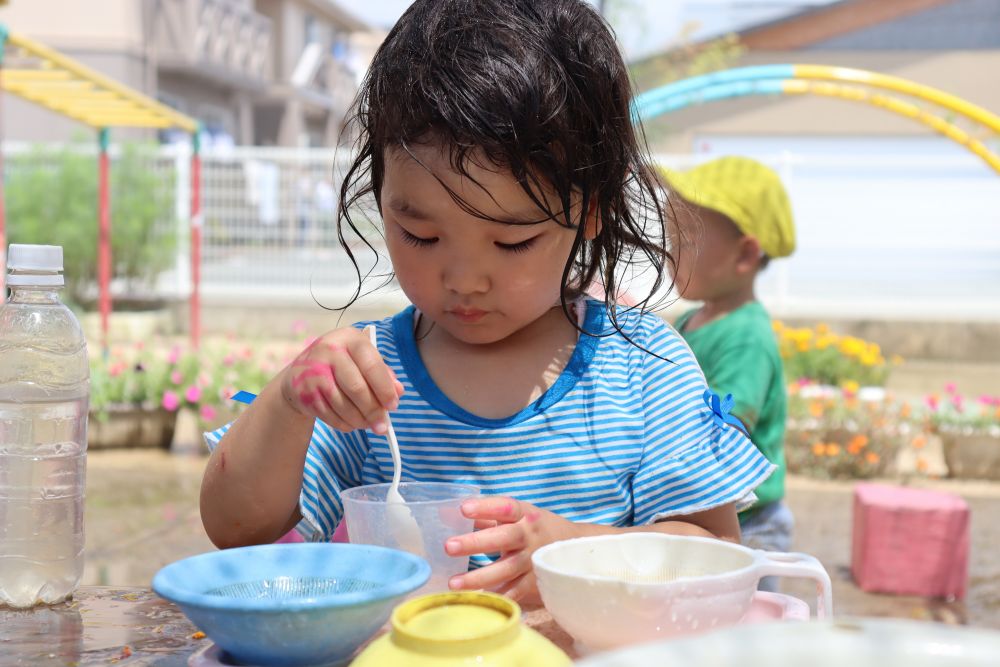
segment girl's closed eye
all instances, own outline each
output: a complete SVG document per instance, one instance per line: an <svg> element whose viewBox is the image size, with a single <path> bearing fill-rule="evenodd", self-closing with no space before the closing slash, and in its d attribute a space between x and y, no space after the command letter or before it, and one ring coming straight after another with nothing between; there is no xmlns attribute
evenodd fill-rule
<svg viewBox="0 0 1000 667"><path fill-rule="evenodd" d="M402 227L397 225L402 241L407 244L416 247L424 247L432 245L438 241L437 237L424 238L414 235L406 230Z"/></svg>
<svg viewBox="0 0 1000 667"><path fill-rule="evenodd" d="M515 243L507 243L495 242L495 245L505 251L517 254L527 252L534 244L538 238L537 236Z"/></svg>

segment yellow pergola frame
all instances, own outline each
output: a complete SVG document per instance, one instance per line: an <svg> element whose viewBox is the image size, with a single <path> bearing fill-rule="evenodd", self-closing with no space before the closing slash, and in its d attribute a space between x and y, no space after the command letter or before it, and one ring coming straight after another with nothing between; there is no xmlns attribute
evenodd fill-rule
<svg viewBox="0 0 1000 667"><path fill-rule="evenodd" d="M0 23L0 89L17 95L24 99L98 130L100 150L99 159L99 301L102 329L102 347L107 351L108 320L111 308L110 292L111 270L109 168L108 147L110 127L179 128L193 134L191 222L192 281L191 310L191 335L193 344L197 346L200 333L200 248L201 232L199 122L36 41L9 31ZM6 247L2 181L0 181L0 286L6 273L4 265Z"/></svg>
<svg viewBox="0 0 1000 667"><path fill-rule="evenodd" d="M67 56L22 35L7 33L5 62L13 55L23 55L26 66L3 70L3 89L29 100L53 111L72 118L97 129L120 126L160 128L175 127L191 132L199 130L197 121L151 98L93 70Z"/></svg>

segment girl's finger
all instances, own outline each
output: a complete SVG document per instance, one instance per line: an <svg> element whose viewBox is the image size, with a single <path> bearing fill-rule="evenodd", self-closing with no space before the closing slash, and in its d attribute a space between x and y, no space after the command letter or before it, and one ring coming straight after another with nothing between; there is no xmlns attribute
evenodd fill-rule
<svg viewBox="0 0 1000 667"><path fill-rule="evenodd" d="M525 545L524 529L516 524L501 524L496 527L478 531L464 535L450 538L445 542L445 551L451 556L462 556L483 553L504 553L521 550Z"/></svg>
<svg viewBox="0 0 1000 667"><path fill-rule="evenodd" d="M451 578L448 586L453 590L467 590L490 589L501 587L524 574L530 571L530 562L523 556L524 552L519 551L505 556L492 564Z"/></svg>
<svg viewBox="0 0 1000 667"><path fill-rule="evenodd" d="M506 596L516 602L520 602L526 600L534 601L537 594L537 585L533 571L529 571L497 589L496 592Z"/></svg>
<svg viewBox="0 0 1000 667"><path fill-rule="evenodd" d="M353 405L357 412L362 416L358 428L368 428L385 422L385 412L372 393L365 378L350 356L338 358L338 363L334 370L337 392ZM383 427L380 433L386 433Z"/></svg>
<svg viewBox="0 0 1000 667"><path fill-rule="evenodd" d="M524 514L523 504L513 498L498 496L487 496L467 500L462 503L461 508L464 517L479 520L493 520L499 523L514 523L521 520Z"/></svg>
<svg viewBox="0 0 1000 667"><path fill-rule="evenodd" d="M394 410L398 407L399 399L396 386L397 382L376 348L364 339L352 343L348 349L351 357L378 403L380 408L387 410ZM359 405L359 408L368 407ZM367 414L368 410L362 410Z"/></svg>
<svg viewBox="0 0 1000 667"><path fill-rule="evenodd" d="M348 397L340 390L336 384L328 384L318 388L318 392L329 409L329 413L349 426L348 431L366 429L369 423Z"/></svg>

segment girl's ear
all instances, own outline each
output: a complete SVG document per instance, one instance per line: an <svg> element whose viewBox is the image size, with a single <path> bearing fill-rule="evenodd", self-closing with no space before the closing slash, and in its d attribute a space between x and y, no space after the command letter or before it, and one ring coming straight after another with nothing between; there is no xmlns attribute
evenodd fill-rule
<svg viewBox="0 0 1000 667"><path fill-rule="evenodd" d="M585 223L584 234L584 238L588 241L593 241L600 233L602 228L602 224L599 216L597 199L595 198L590 201L589 209Z"/></svg>
<svg viewBox="0 0 1000 667"><path fill-rule="evenodd" d="M759 268L762 256L762 251L758 240L754 237L745 235L739 239L739 249L737 257L736 266L738 272L755 272Z"/></svg>

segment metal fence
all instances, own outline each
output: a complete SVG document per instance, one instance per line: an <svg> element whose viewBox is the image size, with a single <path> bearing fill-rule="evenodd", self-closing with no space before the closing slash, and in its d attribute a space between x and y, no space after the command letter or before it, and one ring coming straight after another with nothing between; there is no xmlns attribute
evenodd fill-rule
<svg viewBox="0 0 1000 667"><path fill-rule="evenodd" d="M796 220L799 247L794 257L773 262L759 281L759 296L778 317L969 319L1000 321L1000 179L971 156L881 156L861 155L809 156L786 153L758 157L778 170L790 192ZM204 217L202 286L205 302L306 303L314 299L337 306L354 290L356 275L338 241L334 221L339 189L348 157L346 151L241 147L206 153L203 163L203 209ZM164 212L162 224L175 227L178 238L173 266L156 281L155 292L168 298L185 298L191 290L188 247L189 155L184 147L161 147L149 168L174 176L173 210ZM687 167L707 157L662 154L657 161L673 167ZM360 255L363 271L387 272L387 262L373 265L366 249ZM400 299L390 286L373 298ZM376 225L365 233L380 248Z"/></svg>

